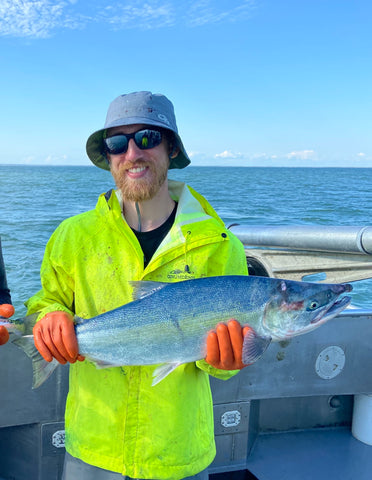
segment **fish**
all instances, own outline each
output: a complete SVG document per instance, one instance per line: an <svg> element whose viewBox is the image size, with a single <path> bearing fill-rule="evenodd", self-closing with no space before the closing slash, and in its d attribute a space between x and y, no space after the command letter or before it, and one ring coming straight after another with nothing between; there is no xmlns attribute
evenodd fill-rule
<svg viewBox="0 0 372 480"><path fill-rule="evenodd" d="M234 318L243 326L251 326L244 338L242 360L247 365L256 362L264 353L272 341L286 340L313 330L336 316L350 304L351 298L342 294L352 291L351 284L337 284L315 283L256 276L237 276L231 275L199 278L169 283L147 281L129 282L133 292L132 301L122 306L86 320L75 315L74 322L80 354L100 368L136 365L154 365L153 385L157 384L181 364L197 361L206 357L206 337L218 324ZM33 388L40 386L58 365L58 361L46 362L35 348L31 329L39 314L33 314L21 319L0 322L8 328L12 342L24 350L33 362Z"/></svg>

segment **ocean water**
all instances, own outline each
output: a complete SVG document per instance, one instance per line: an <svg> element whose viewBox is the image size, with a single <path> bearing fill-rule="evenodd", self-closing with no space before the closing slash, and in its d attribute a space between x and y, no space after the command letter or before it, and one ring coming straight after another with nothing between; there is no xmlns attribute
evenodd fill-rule
<svg viewBox="0 0 372 480"><path fill-rule="evenodd" d="M313 168L197 167L190 166L183 170L170 171L170 178L187 182L209 200L226 224L236 223L250 225L344 225L357 226L372 225L371 211L372 201L372 169ZM0 189L2 202L0 213L0 232L9 285L18 317L25 313L23 302L40 288L39 271L45 246L52 232L63 219L94 208L99 194L106 191L114 186L110 173L91 166L62 167L40 166L14 166L0 165ZM353 304L358 307L372 307L370 296L372 280L354 282Z"/></svg>

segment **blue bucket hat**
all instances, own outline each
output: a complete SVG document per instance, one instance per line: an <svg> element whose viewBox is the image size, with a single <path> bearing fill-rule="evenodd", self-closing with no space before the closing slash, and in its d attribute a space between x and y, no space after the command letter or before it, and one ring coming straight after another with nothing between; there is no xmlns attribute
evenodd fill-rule
<svg viewBox="0 0 372 480"><path fill-rule="evenodd" d="M186 152L178 133L173 105L166 96L145 91L141 91L122 95L113 100L109 107L104 128L93 133L88 139L86 145L86 150L91 162L100 168L110 170L105 154L104 143L104 138L106 129L113 127L136 124L143 124L157 126L171 131L174 135L179 152L175 158L171 158L169 168L183 168L190 164L190 160Z"/></svg>

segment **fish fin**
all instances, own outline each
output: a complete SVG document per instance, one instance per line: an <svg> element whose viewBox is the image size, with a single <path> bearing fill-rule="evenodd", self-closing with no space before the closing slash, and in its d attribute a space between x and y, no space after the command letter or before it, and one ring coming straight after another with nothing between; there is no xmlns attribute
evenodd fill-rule
<svg viewBox="0 0 372 480"><path fill-rule="evenodd" d="M32 388L35 389L42 385L47 379L52 374L59 364L54 358L52 362L45 361L36 348L34 343L34 339L32 335L28 335L26 336L18 337L11 341L15 344L15 345L22 349L26 354L32 360L33 376L33 383Z"/></svg>
<svg viewBox="0 0 372 480"><path fill-rule="evenodd" d="M138 300L146 296L150 295L156 291L162 289L169 284L164 282L144 281L128 281L133 290L132 296L133 300Z"/></svg>
<svg viewBox="0 0 372 480"><path fill-rule="evenodd" d="M122 364L118 363L119 364L107 362L102 360L94 360L94 359L89 357L87 359L93 362L97 369L103 369L107 368L118 367L122 366Z"/></svg>
<svg viewBox="0 0 372 480"><path fill-rule="evenodd" d="M271 337L264 337L260 336L251 328L246 334L244 338L242 354L242 360L245 365L251 364L257 361L263 354L271 343Z"/></svg>
<svg viewBox="0 0 372 480"><path fill-rule="evenodd" d="M154 386L164 379L167 376L179 366L183 363L180 362L177 362L173 363L166 363L162 364L155 368L154 372L153 373L153 379L152 386Z"/></svg>

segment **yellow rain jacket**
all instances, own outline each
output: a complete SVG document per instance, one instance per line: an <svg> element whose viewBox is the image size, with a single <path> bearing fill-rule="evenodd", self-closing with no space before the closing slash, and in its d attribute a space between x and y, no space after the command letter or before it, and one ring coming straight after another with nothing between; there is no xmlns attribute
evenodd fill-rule
<svg viewBox="0 0 372 480"><path fill-rule="evenodd" d="M215 454L212 401L208 373L225 380L237 372L217 370L207 364L204 360L182 365L155 386L151 386L154 366L129 366L100 369L87 360L70 365L70 385L66 408L66 448L69 453L89 464L136 478L178 479L193 475L203 470L212 462ZM142 250L135 236L123 218L117 195L112 191L100 196L95 209L65 220L56 230L48 242L41 269L42 290L27 302L29 313L41 311L39 319L49 312L59 310L71 312L86 319L118 307L131 300L128 280L147 280L169 282L214 275L248 274L243 246L226 228L213 209L203 197L182 183L169 181L171 197L179 202L175 222L145 270Z"/></svg>

